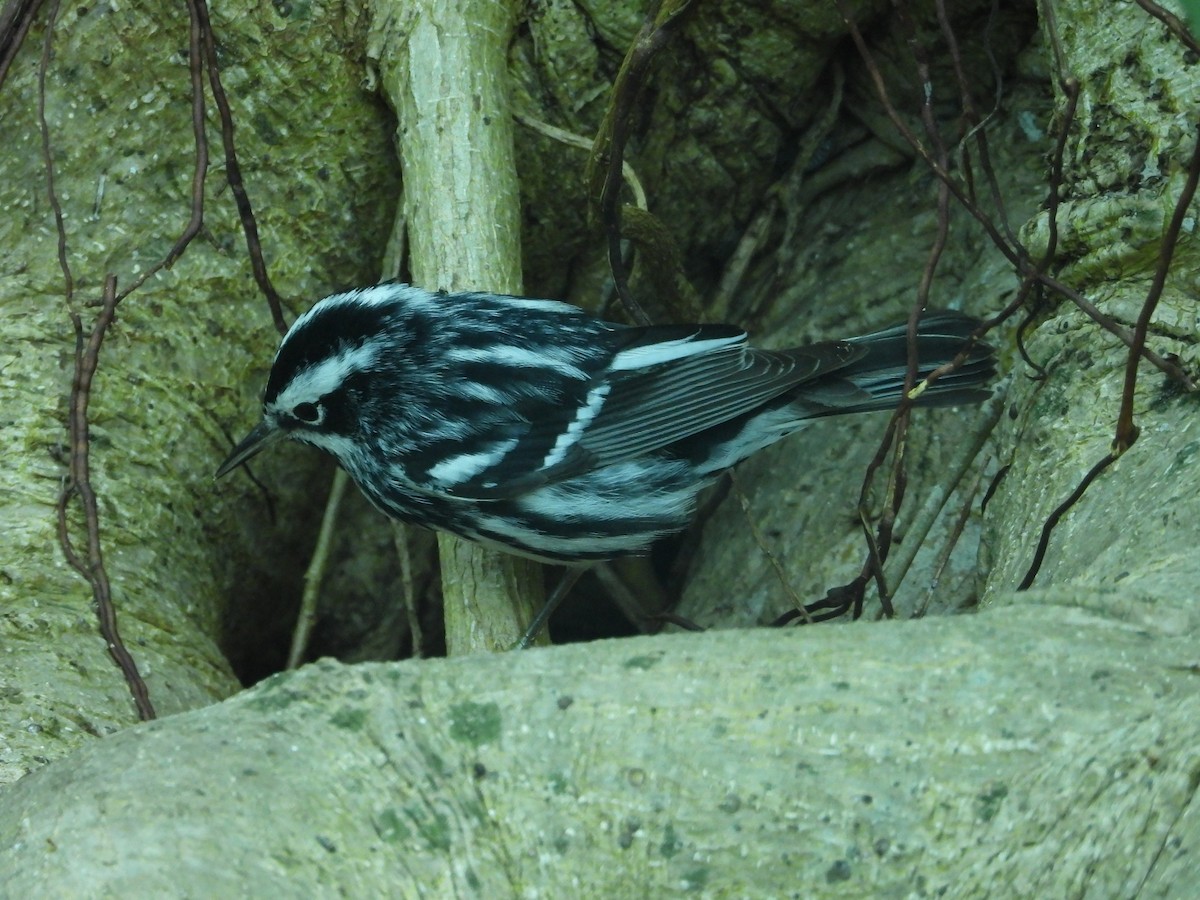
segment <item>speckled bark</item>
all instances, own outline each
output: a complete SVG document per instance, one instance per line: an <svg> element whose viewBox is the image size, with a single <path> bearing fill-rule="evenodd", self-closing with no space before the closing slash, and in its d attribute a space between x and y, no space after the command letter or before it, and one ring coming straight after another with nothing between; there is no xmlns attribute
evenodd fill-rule
<svg viewBox="0 0 1200 900"><path fill-rule="evenodd" d="M1063 522L1034 590L1014 595L1045 515L1108 447L1124 355L1111 339L1062 308L1032 334L1029 352L1051 369L1047 382L1032 383L1018 366L993 453L1012 467L979 527L994 568L980 574L981 614L779 632L723 631L448 660L345 668L326 662L216 705L95 742L4 791L0 813L0 893L284 893L644 896L1185 896L1200 879L1195 794L1200 781L1195 529L1200 495L1191 398L1172 396L1147 369L1137 409L1142 439ZM207 243L113 330L97 394L98 478L118 584L154 583L127 599L137 651L159 664L157 635L135 623L208 620L171 611L184 575L150 555L154 535L205 548L186 573L188 590L220 597L240 573L287 558L270 539L239 553L229 535L241 506L204 481L227 445L219 426L248 417L274 335L238 264ZM1080 120L1070 147L1060 276L1127 322L1137 313L1198 119L1196 75L1180 48L1133 4L1055 3L1067 68L1084 86ZM864 309L853 329L900 310L916 282L871 268L882 259L919 257L928 243L928 205L901 206L874 183L830 195L814 213L833 227L797 230L797 243L753 266L731 314L760 320L781 341L846 327L845 311L817 304L824 289L846 298L853 283L896 282L889 307ZM27 190L21 224L0 223L30 262L4 268L3 293L19 357L1 368L13 455L28 455L12 508L41 529L61 471L38 453L60 433L68 340L62 316L37 325L32 313L60 303L33 148L20 151L0 191ZM4 676L25 697L51 686L60 711L79 682L108 679L108 694L75 696L94 720L128 721L124 697L95 640L82 587L57 573L53 542L33 529L15 549L42 553L5 585L5 627L37 638L14 646L33 663ZM1042 184L1049 62L1029 53L996 127L1005 184ZM776 547L793 574L823 564L798 558L842 520L836 497L856 497L857 472L840 431L818 493L795 494L796 505L829 504L808 533ZM1190 231L1182 245L1152 342L1194 366L1196 253ZM969 241L952 252L941 296L966 295L984 309L999 307L1014 282ZM729 599L764 564L734 512L705 541L736 543L712 589ZM373 243L360 224L291 248L271 236L290 273L307 272L316 245L332 255ZM745 474L750 494L776 506L788 483L786 444ZM280 197L305 164L278 155L302 144L293 126L288 140L272 145L263 196ZM792 273L789 252L824 274L802 285L812 304L794 309L777 285ZM377 190L386 173L329 151L328 128L311 150ZM1035 248L1042 223L1021 194L1010 207ZM186 363L184 377L160 389L154 351ZM299 451L268 466L266 480L302 479ZM166 454L176 467L170 493L143 473ZM694 191L706 241L722 231L701 191ZM162 423L153 449L144 423L129 424L137 406ZM348 184L306 205L319 220ZM928 432L944 444L957 434L952 417ZM113 391L120 380L144 386L131 400ZM95 185L72 187L87 215ZM264 84L263 96L287 96L286 80ZM236 234L226 209L213 234ZM214 317L218 301L233 309L233 324ZM38 578L57 578L43 595L29 590ZM297 274L287 294L313 293ZM677 184L706 169L680 165ZM1019 135L1006 124L1030 112ZM850 443L870 445L869 424ZM32 615L54 610L43 631ZM184 291L197 283L207 307ZM136 491L116 474L137 473ZM125 511L143 493L149 507Z"/></svg>
<svg viewBox="0 0 1200 900"><path fill-rule="evenodd" d="M293 608L322 490L311 485L320 462L313 454L287 452L256 466L267 488L240 480L214 485L211 473L236 436L253 423L277 334L252 282L229 191L222 183L220 134L212 127L205 230L171 271L162 273L122 303L102 350L90 404L92 479L99 498L101 538L122 632L161 715L210 703L238 689L225 653L246 653ZM97 734L109 733L136 721L129 694L98 633L88 585L66 565L56 537L55 503L66 470L61 463L74 351L36 122L36 71L43 30L34 29L0 96L5 136L0 149L0 305L6 325L0 352L0 435L5 461L0 470L0 782L7 782ZM317 9L289 20L267 5L214 11L244 169L255 173L248 187L277 286L301 308L337 279L369 280L393 210L364 200L364 186L396 183L385 109L361 89L361 64L343 55L354 26ZM186 8L65 6L59 15L47 79L46 107L78 308L89 330L103 279L111 270L122 288L168 251L188 220L193 157ZM288 39L287 62L261 49ZM77 544L84 542L81 517L72 515ZM329 136L340 132L349 146L335 149ZM280 492L293 498L277 519ZM231 630L230 620L257 623Z"/></svg>
<svg viewBox="0 0 1200 900"><path fill-rule="evenodd" d="M303 889L351 895L434 896L911 896L1172 896L1172 886L1195 884L1198 823L1188 812L1200 767L1200 706L1194 674L1177 665L1194 659L1196 615L1165 630L1153 606L1131 607L1124 622L1073 606L1063 602L912 623L778 633L751 631L627 640L502 655L346 668L328 662L273 680L224 704L122 734L78 753L70 766L50 766L9 790L0 809L0 867L8 894L134 893L263 896ZM1160 663L1149 670L1139 660L1152 644Z"/></svg>

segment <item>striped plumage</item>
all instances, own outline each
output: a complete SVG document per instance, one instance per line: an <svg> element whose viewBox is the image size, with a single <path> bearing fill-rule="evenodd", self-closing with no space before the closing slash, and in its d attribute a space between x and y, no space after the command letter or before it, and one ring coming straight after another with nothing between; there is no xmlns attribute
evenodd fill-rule
<svg viewBox="0 0 1200 900"><path fill-rule="evenodd" d="M278 349L266 388L263 421L232 453L217 475L233 470L276 437L287 435L330 452L377 507L389 515L548 561L583 561L644 552L655 539L686 527L699 491L727 468L798 428L805 420L828 415L890 408L900 398L907 358L904 327L776 352L750 348L739 328L715 325L629 327L603 322L568 304L482 293L439 294L392 282L327 297L296 321ZM994 372L990 349L976 344L961 369L937 381L921 399L923 406L975 402L988 394L981 386ZM978 321L946 311L923 318L918 346L922 374L954 358Z"/></svg>

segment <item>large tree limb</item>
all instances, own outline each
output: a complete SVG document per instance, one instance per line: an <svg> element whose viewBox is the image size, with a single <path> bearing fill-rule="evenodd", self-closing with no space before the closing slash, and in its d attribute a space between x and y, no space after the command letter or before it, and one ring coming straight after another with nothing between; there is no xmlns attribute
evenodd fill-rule
<svg viewBox="0 0 1200 900"><path fill-rule="evenodd" d="M973 897L1005 884L1020 896L1153 894L1200 878L1195 853L1200 825L1189 811L1200 776L1200 698L1194 665L1195 615L1142 601L1105 614L1103 596L1058 596L1062 606L1001 607L975 617L791 632L737 632L628 640L495 656L347 667L326 662L283 676L217 706L127 730L29 776L9 790L0 811L0 863L6 895L288 895L299 885L356 896L659 896L693 889L719 896L892 896L920 892Z"/></svg>

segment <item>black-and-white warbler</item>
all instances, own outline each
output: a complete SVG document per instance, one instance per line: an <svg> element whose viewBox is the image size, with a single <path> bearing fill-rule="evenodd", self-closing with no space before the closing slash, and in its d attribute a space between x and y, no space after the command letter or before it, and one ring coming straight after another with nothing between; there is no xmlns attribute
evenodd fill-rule
<svg viewBox="0 0 1200 900"><path fill-rule="evenodd" d="M902 395L907 353L904 325L844 340L774 351L751 348L740 328L720 325L624 326L604 322L567 303L482 293L441 294L394 282L325 297L293 324L275 356L265 393L262 419L216 472L223 476L283 435L311 444L333 455L373 503L387 515L544 560L566 562L605 559L644 551L658 538L686 527L699 492L727 469L817 417L891 408ZM941 311L922 318L917 345L921 377L956 356L979 321L963 314ZM978 402L989 393L981 386L995 372L990 347L975 343L960 369L935 381L918 401L924 406Z"/></svg>

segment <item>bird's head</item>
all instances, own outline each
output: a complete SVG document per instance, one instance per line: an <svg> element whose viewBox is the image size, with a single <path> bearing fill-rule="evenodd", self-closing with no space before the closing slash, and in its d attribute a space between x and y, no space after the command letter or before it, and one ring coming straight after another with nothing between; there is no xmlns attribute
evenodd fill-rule
<svg viewBox="0 0 1200 900"><path fill-rule="evenodd" d="M273 361L264 396L262 421L234 448L215 474L219 478L238 467L281 438L288 437L325 449L347 467L370 437L366 425L379 419L363 413L369 405L381 402L400 402L404 385L392 384L403 370L397 363L415 340L411 298L397 285L383 285L331 296L317 303L294 323L284 338ZM403 417L392 415L388 420L396 422Z"/></svg>

